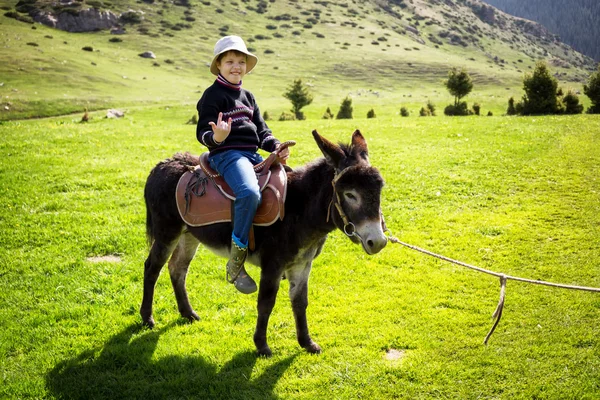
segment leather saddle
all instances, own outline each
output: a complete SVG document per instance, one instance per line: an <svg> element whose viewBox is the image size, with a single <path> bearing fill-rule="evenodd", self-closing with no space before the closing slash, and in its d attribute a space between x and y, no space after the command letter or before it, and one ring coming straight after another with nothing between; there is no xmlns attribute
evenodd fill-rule
<svg viewBox="0 0 600 400"><path fill-rule="evenodd" d="M219 223L232 221L233 202L235 198L234 194L221 175L210 167L208 159L208 153L203 153L199 158L199 164L189 171L183 174L177 185L176 194L176 200L179 213L181 217L187 225L196 227ZM284 219L285 211L284 207L287 191L287 173L283 163L278 156L280 151L287 147L295 145L294 140L284 143L264 161L254 167L261 192L261 203L256 213L253 223L259 226L267 226Z"/></svg>

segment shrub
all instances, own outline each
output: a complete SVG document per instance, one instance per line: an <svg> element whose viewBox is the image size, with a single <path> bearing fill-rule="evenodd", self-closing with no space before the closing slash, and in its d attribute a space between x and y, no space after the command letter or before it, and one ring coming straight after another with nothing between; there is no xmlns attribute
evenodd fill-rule
<svg viewBox="0 0 600 400"><path fill-rule="evenodd" d="M579 104L579 99L577 95L570 90L569 90L567 94L563 97L562 101L564 105L564 114L581 114L583 111L583 105Z"/></svg>
<svg viewBox="0 0 600 400"><path fill-rule="evenodd" d="M89 46L86 46L82 47L82 50L91 52L95 51L93 49L93 47Z"/></svg>
<svg viewBox="0 0 600 400"><path fill-rule="evenodd" d="M291 121L295 120L295 116L292 114L287 113L283 112L282 113L279 118L279 121Z"/></svg>
<svg viewBox="0 0 600 400"><path fill-rule="evenodd" d="M345 97L347 98L343 99L339 110L336 116L336 119L351 119L353 118L352 114L353 110L352 105L352 99L348 97Z"/></svg>
<svg viewBox="0 0 600 400"><path fill-rule="evenodd" d="M517 111L515 107L515 102L513 97L510 97L508 101L508 107L506 113L506 115L516 115L517 113Z"/></svg>
<svg viewBox="0 0 600 400"><path fill-rule="evenodd" d="M109 39L109 42L114 43L118 43L124 41L120 38L118 37L113 37Z"/></svg>
<svg viewBox="0 0 600 400"><path fill-rule="evenodd" d="M426 106L429 111L430 115L432 116L436 116L436 109L435 105L430 101L432 100L428 100L427 104Z"/></svg>
<svg viewBox="0 0 600 400"><path fill-rule="evenodd" d="M186 124L191 125L197 125L198 121L198 117L197 114L194 114L186 123Z"/></svg>
<svg viewBox="0 0 600 400"><path fill-rule="evenodd" d="M403 117L408 117L410 114L407 108L405 107L401 107L400 111L400 115Z"/></svg>
<svg viewBox="0 0 600 400"><path fill-rule="evenodd" d="M328 107L323 115L322 119L333 119L334 117L334 116L329 107Z"/></svg>
<svg viewBox="0 0 600 400"><path fill-rule="evenodd" d="M294 114L296 119L302 120L305 119L304 115L301 111L302 108L312 103L313 97L306 86L303 85L301 79L294 80L294 82L283 95L284 97L292 102L292 110L291 110Z"/></svg>
<svg viewBox="0 0 600 400"><path fill-rule="evenodd" d="M126 12L121 14L120 19L121 22L124 23L136 24L141 22L141 16L137 13L133 11L128 11Z"/></svg>
<svg viewBox="0 0 600 400"><path fill-rule="evenodd" d="M431 113L429 109L425 107L422 107L419 112L420 117L431 116Z"/></svg>
<svg viewBox="0 0 600 400"><path fill-rule="evenodd" d="M545 62L539 60L532 75L528 74L523 78L523 85L525 93L523 97L523 115L534 115L555 114L560 113L561 109L557 95L558 83L556 78L552 76Z"/></svg>
<svg viewBox="0 0 600 400"><path fill-rule="evenodd" d="M444 114L448 116L464 116L469 115L469 112L468 107L466 102L460 102L456 105L448 105L444 110Z"/></svg>
<svg viewBox="0 0 600 400"><path fill-rule="evenodd" d="M599 63L597 71L591 74L588 80L587 84L584 85L584 93L591 101L592 105L588 108L586 112L590 114L600 114L600 65Z"/></svg>
<svg viewBox="0 0 600 400"><path fill-rule="evenodd" d="M479 116L480 114L481 107L480 106L478 103L474 103L472 107L474 114Z"/></svg>
<svg viewBox="0 0 600 400"><path fill-rule="evenodd" d="M367 112L367 117L368 119L372 118L375 118L376 116L374 109L372 109Z"/></svg>
<svg viewBox="0 0 600 400"><path fill-rule="evenodd" d="M268 111L264 111L263 116L264 121L269 121L271 119L269 114Z"/></svg>
<svg viewBox="0 0 600 400"><path fill-rule="evenodd" d="M21 22L32 24L34 23L33 19L28 16L26 16L22 15L15 11L9 11L5 13L4 12L4 16L9 18L13 18Z"/></svg>
<svg viewBox="0 0 600 400"><path fill-rule="evenodd" d="M488 111L487 116L493 116L493 115L492 111Z"/></svg>

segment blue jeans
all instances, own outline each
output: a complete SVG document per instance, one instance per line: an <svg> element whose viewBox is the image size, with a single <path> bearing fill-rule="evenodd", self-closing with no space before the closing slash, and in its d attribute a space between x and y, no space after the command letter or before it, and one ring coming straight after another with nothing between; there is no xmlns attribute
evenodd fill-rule
<svg viewBox="0 0 600 400"><path fill-rule="evenodd" d="M234 203L233 239L239 247L248 247L249 233L257 209L261 201L261 195L260 190L253 166L263 161L262 155L250 151L232 150L228 150L213 155L209 157L209 161L212 168L216 170L223 177L234 193L236 199Z"/></svg>

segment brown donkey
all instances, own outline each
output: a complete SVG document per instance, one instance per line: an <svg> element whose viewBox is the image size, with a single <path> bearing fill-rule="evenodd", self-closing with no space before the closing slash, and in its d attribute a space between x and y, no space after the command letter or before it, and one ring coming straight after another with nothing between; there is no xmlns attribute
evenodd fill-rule
<svg viewBox="0 0 600 400"><path fill-rule="evenodd" d="M387 244L380 207L380 196L384 182L378 170L370 165L366 140L358 130L353 133L350 145L334 144L313 131L313 136L324 157L287 173L288 184L284 219L266 227L255 227L255 250L248 255L248 262L261 267L257 306L258 312L254 341L259 354L269 356L271 351L267 343L267 330L269 318L274 306L282 277L290 281L289 294L295 319L298 343L309 352L318 354L322 349L310 338L306 316L308 301L308 281L313 260L319 255L330 231L341 229L354 243L360 243L367 254L379 253ZM199 227L187 226L181 218L176 206L175 193L177 182L184 173L197 164L198 157L185 153L161 162L151 171L144 189L147 212L147 234L152 247L145 263L143 300L140 311L143 322L151 328L155 325L152 313L154 289L162 267L170 257L168 265L179 311L183 317L191 321L200 319L188 300L185 282L189 266L200 243L218 255L229 258L232 224L222 223Z"/></svg>

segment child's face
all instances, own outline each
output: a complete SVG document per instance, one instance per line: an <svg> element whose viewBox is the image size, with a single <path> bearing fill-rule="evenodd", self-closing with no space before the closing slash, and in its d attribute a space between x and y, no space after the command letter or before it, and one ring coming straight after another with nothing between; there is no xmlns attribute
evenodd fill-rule
<svg viewBox="0 0 600 400"><path fill-rule="evenodd" d="M231 83L236 84L240 83L242 79L246 73L246 61L247 55L240 53L236 53L232 51L226 53L217 63L217 67L219 70L221 75Z"/></svg>

